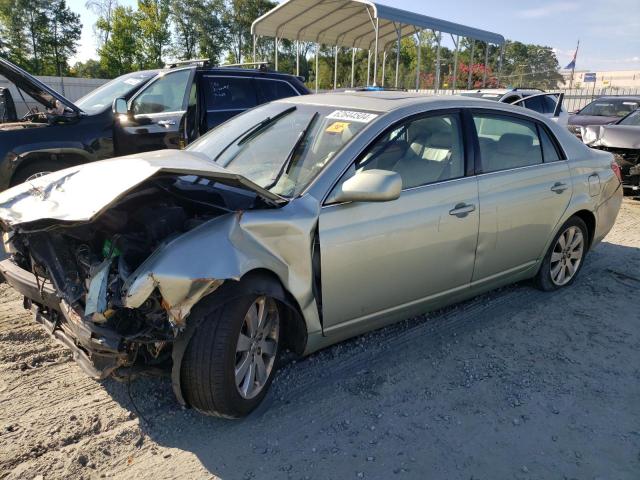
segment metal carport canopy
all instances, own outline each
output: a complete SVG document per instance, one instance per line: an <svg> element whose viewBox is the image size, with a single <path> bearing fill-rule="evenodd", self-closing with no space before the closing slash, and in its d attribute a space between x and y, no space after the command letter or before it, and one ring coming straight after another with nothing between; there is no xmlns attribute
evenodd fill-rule
<svg viewBox="0 0 640 480"><path fill-rule="evenodd" d="M403 37L415 34L418 29L428 29L460 36L498 45L503 45L505 40L502 35L463 25L363 0L287 0L254 21L251 30L253 35L280 38L362 49L372 49L376 41L376 29L379 35L378 41L383 51L390 42L397 40L398 33Z"/></svg>

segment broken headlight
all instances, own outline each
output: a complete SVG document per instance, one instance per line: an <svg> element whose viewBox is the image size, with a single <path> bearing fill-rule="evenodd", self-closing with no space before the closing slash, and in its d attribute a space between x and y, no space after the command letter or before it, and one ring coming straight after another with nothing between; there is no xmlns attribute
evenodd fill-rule
<svg viewBox="0 0 640 480"><path fill-rule="evenodd" d="M2 244L4 251L8 254L12 254L16 253L16 251L12 244L12 240L13 234L12 232L3 232L2 235Z"/></svg>

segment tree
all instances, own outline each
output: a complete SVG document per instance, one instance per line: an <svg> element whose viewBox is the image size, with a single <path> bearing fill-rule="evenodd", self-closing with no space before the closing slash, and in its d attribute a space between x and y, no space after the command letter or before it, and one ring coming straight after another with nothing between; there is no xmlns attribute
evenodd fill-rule
<svg viewBox="0 0 640 480"><path fill-rule="evenodd" d="M169 0L138 0L138 10L137 15L140 35L138 39L141 46L144 59L144 68L155 68L163 66L163 53L164 49L168 44L170 39L169 18L170 9L169 6Z"/></svg>
<svg viewBox="0 0 640 480"><path fill-rule="evenodd" d="M51 0L46 11L48 19L48 34L45 38L45 43L46 47L50 52L54 61L55 74L61 76L68 67L67 62L69 58L75 54L77 44L80 39L82 27L80 21L80 16L72 12L66 5L65 0Z"/></svg>
<svg viewBox="0 0 640 480"><path fill-rule="evenodd" d="M227 42L226 33L221 19L224 13L225 6L223 0L173 0L171 4L171 12L170 19L173 23L175 34L175 40L173 50L177 57L183 59L189 59L198 57L207 58L213 63L217 63Z"/></svg>
<svg viewBox="0 0 640 480"><path fill-rule="evenodd" d="M109 76L107 72L104 71L101 64L98 60L90 59L85 62L77 62L70 68L69 73L70 75L75 77L90 78L103 78Z"/></svg>
<svg viewBox="0 0 640 480"><path fill-rule="evenodd" d="M108 77L115 77L139 69L143 59L139 47L140 29L136 12L130 7L117 6L113 11L110 25L105 18L99 18L96 25L99 30L109 29L110 33L109 39L98 50L101 65Z"/></svg>
<svg viewBox="0 0 640 480"><path fill-rule="evenodd" d="M244 58L250 56L253 48L251 32L251 26L254 20L276 6L276 3L269 0L230 0L227 5L223 20L229 39L229 44L230 60L239 63L243 62Z"/></svg>
<svg viewBox="0 0 640 480"><path fill-rule="evenodd" d="M105 21L104 25L107 29L102 30L97 27L97 25L94 25L94 32L98 39L99 47L109 40L110 30L110 26L112 22L113 14L114 9L119 5L117 0L87 0L84 6Z"/></svg>
<svg viewBox="0 0 640 480"><path fill-rule="evenodd" d="M24 3L20 0L0 0L0 54L5 58L23 68L30 68L29 55L29 50L27 40L25 34L26 25L23 10Z"/></svg>
<svg viewBox="0 0 640 480"><path fill-rule="evenodd" d="M26 33L29 40L31 62L31 71L37 74L41 74L43 69L43 57L45 54L45 49L48 21L46 14L46 2L43 0L19 0L16 6L21 12L25 19Z"/></svg>

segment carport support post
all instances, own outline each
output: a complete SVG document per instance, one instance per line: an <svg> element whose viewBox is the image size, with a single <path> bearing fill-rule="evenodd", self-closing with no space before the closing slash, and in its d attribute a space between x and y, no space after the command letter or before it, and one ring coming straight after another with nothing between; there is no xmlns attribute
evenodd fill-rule
<svg viewBox="0 0 640 480"><path fill-rule="evenodd" d="M352 48L352 53L351 72L351 88L355 87L354 86L354 75L355 59L356 49L354 48Z"/></svg>
<svg viewBox="0 0 640 480"><path fill-rule="evenodd" d="M373 78L374 76L373 86L377 86L377 76L378 58L378 54L379 32L379 20L380 19L376 18L375 25L375 36L374 59L374 67Z"/></svg>
<svg viewBox="0 0 640 480"><path fill-rule="evenodd" d="M278 37L275 37L274 45L275 55L275 69L277 72L278 68Z"/></svg>
<svg viewBox="0 0 640 480"><path fill-rule="evenodd" d="M472 39L470 56L469 63L468 67L469 67L467 83L467 89L471 91L472 85L472 71L474 52L475 43L475 39Z"/></svg>
<svg viewBox="0 0 640 480"><path fill-rule="evenodd" d="M496 86L500 87L500 80L502 69L503 64L504 48L504 42L500 47L499 59L498 70L498 85Z"/></svg>
<svg viewBox="0 0 640 480"><path fill-rule="evenodd" d="M299 58L300 49L299 48L299 40L296 40L296 76L298 76L300 75L299 70L300 65Z"/></svg>
<svg viewBox="0 0 640 480"><path fill-rule="evenodd" d="M396 27L397 37L397 46L396 59L395 82L395 88L398 88L399 72L399 65L401 49L401 34L402 24L400 24L399 27Z"/></svg>
<svg viewBox="0 0 640 480"><path fill-rule="evenodd" d="M369 48L368 52L367 61L367 82L366 86L372 85L370 80L371 78L371 73L370 69L371 65L371 51Z"/></svg>
<svg viewBox="0 0 640 480"><path fill-rule="evenodd" d="M457 63L460 42L460 38L458 34L455 39L454 42L456 47L454 55L454 63L453 74L451 90L455 92L457 84L457 71L458 61ZM452 41L453 39L453 34L452 36Z"/></svg>
<svg viewBox="0 0 640 480"><path fill-rule="evenodd" d="M484 68L482 87L485 88L486 84L487 76L487 71L489 59L489 49L490 45L487 41L486 45Z"/></svg>
<svg viewBox="0 0 640 480"><path fill-rule="evenodd" d="M386 51L383 51L383 56L382 71L381 86L384 87L385 85L385 78L386 60L387 56Z"/></svg>
<svg viewBox="0 0 640 480"><path fill-rule="evenodd" d="M339 48L336 44L335 48L334 63L334 90L338 89L337 88L337 84L338 66L338 48Z"/></svg>
<svg viewBox="0 0 640 480"><path fill-rule="evenodd" d="M441 75L440 66L441 44L441 35L438 31L437 36L438 42L437 40L436 59L436 66L435 71L436 75L434 89L436 94L438 93L440 84L440 73Z"/></svg>
<svg viewBox="0 0 640 480"><path fill-rule="evenodd" d="M257 36L255 35L253 35L253 61L255 64L256 60L256 52Z"/></svg>
<svg viewBox="0 0 640 480"><path fill-rule="evenodd" d="M316 44L315 59L315 93L318 93L318 87L319 61L319 54L320 44Z"/></svg>
<svg viewBox="0 0 640 480"><path fill-rule="evenodd" d="M418 91L420 86L420 77L421 61L422 33L419 29L416 33L417 33L417 56L416 79L416 91Z"/></svg>

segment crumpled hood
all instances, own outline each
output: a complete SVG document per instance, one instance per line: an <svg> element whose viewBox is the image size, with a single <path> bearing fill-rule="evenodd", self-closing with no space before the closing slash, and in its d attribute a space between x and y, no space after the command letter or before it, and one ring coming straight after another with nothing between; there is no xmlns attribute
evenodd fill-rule
<svg viewBox="0 0 640 480"><path fill-rule="evenodd" d="M275 205L285 203L285 199L266 190L244 177L225 169L198 153L178 150L164 150L101 161L73 167L37 178L0 193L0 222L5 228L42 220L51 220L63 222L83 222L90 221L129 191L151 177L160 173L201 176L228 185L252 191L267 202Z"/></svg>
<svg viewBox="0 0 640 480"><path fill-rule="evenodd" d="M583 142L589 146L599 146L615 148L632 149L640 149L640 127L636 126L620 125L598 125L592 126L581 127L582 137Z"/></svg>
<svg viewBox="0 0 640 480"><path fill-rule="evenodd" d="M83 111L72 102L53 89L49 87L27 72L8 61L0 58L0 73L4 76L18 88L22 90L45 107L52 109L56 107L56 100L69 109L76 113L80 113Z"/></svg>

